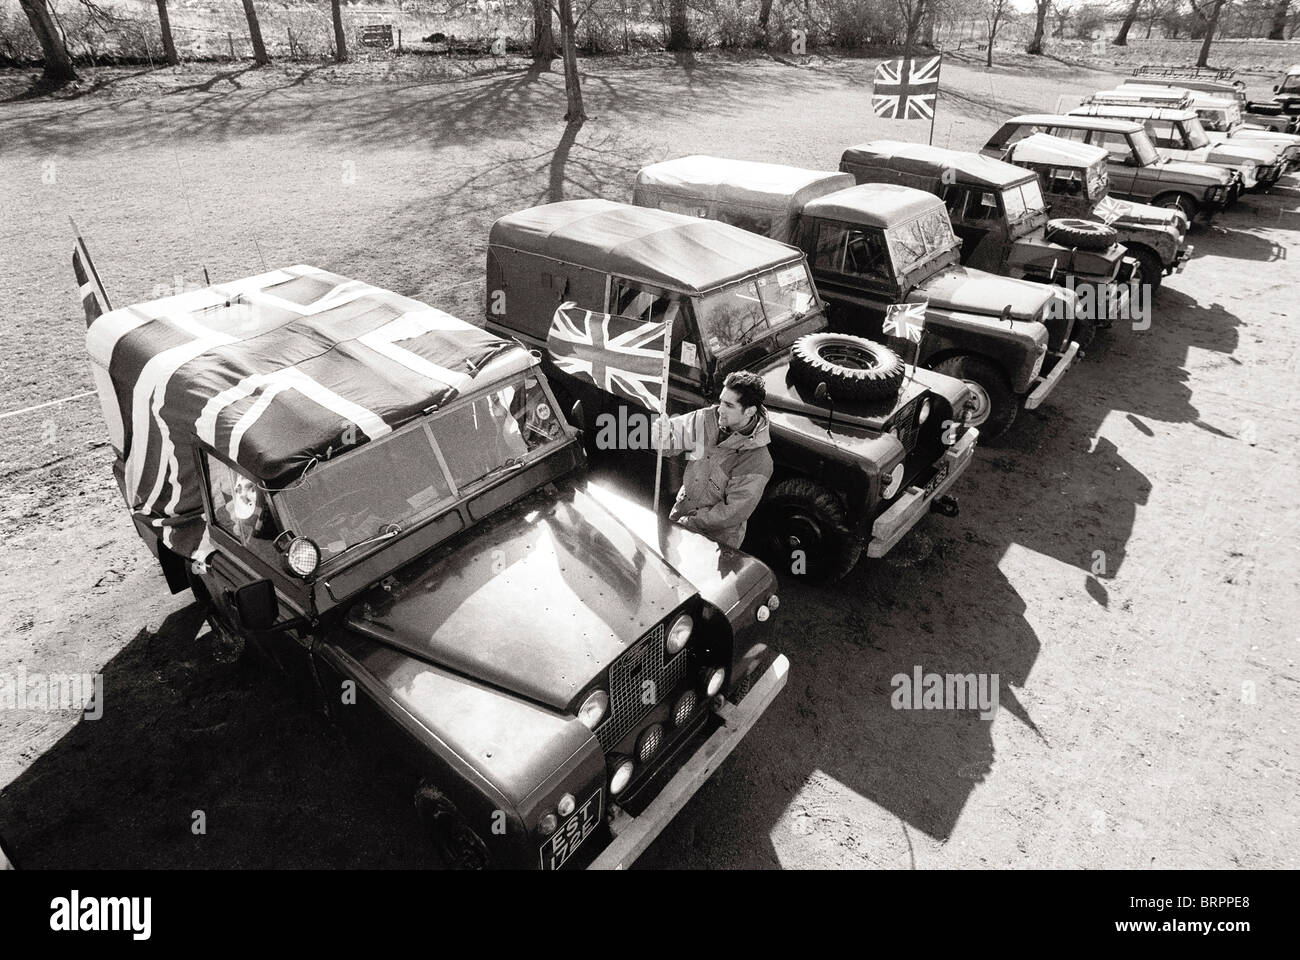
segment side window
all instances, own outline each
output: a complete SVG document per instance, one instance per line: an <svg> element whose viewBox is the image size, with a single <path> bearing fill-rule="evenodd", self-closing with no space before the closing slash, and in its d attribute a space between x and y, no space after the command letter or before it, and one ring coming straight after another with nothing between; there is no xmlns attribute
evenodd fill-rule
<svg viewBox="0 0 1300 960"><path fill-rule="evenodd" d="M675 301L665 294L647 291L630 281L614 279L611 290L611 312L628 318L640 318L650 322L663 322ZM685 375L687 368L701 370L704 366L695 336L679 301L673 312L673 328L670 371Z"/></svg>
<svg viewBox="0 0 1300 960"><path fill-rule="evenodd" d="M1167 120L1147 120L1145 124L1146 129L1155 146L1160 148L1177 149L1184 149L1185 145L1180 129L1175 122Z"/></svg>
<svg viewBox="0 0 1300 960"><path fill-rule="evenodd" d="M1123 132L1105 131L1093 131L1091 143L1104 149L1108 152L1111 162L1120 163L1127 163L1132 158L1132 149L1126 136Z"/></svg>
<svg viewBox="0 0 1300 960"><path fill-rule="evenodd" d="M837 273L843 272L844 250L848 230L834 224L823 222L816 225L815 244L811 258L813 270Z"/></svg>
<svg viewBox="0 0 1300 960"><path fill-rule="evenodd" d="M1057 127L1050 129L1049 133L1054 136L1078 142L1084 142L1087 138L1089 131L1081 128L1069 127Z"/></svg>
<svg viewBox="0 0 1300 960"><path fill-rule="evenodd" d="M892 272L888 250L883 233L877 230L848 229L847 234L843 273L868 279L886 282L892 278Z"/></svg>
<svg viewBox="0 0 1300 960"><path fill-rule="evenodd" d="M1002 126L986 144L987 147L1000 149L1004 150L1020 140L1025 138L1037 131L1033 125L1009 123Z"/></svg>
<svg viewBox="0 0 1300 960"><path fill-rule="evenodd" d="M254 480L223 462L204 453L204 457L212 506L214 524L246 546L251 546L254 540L273 541L280 531L269 508L266 494Z"/></svg>
<svg viewBox="0 0 1300 960"><path fill-rule="evenodd" d="M1083 178L1084 172L1075 168L1049 168L1045 173L1045 178L1048 183L1048 193L1064 196L1079 196L1083 191Z"/></svg>
<svg viewBox="0 0 1300 960"><path fill-rule="evenodd" d="M967 200L967 189L954 184L945 186L943 194L943 198L951 220L956 221L963 217L965 204Z"/></svg>
<svg viewBox="0 0 1300 960"><path fill-rule="evenodd" d="M742 211L734 209L724 209L720 204L716 219L720 221L763 236L771 236L772 224L770 216Z"/></svg>
<svg viewBox="0 0 1300 960"><path fill-rule="evenodd" d="M995 192L972 189L968 191L968 199L963 217L964 221L975 222L1000 219L997 198Z"/></svg>

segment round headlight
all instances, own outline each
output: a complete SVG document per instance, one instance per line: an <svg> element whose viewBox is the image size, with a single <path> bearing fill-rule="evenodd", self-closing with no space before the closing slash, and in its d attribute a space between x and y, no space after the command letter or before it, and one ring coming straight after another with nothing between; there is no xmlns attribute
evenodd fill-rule
<svg viewBox="0 0 1300 960"><path fill-rule="evenodd" d="M770 617L770 609L765 605L760 605L756 611L756 617L759 622L766 622Z"/></svg>
<svg viewBox="0 0 1300 960"><path fill-rule="evenodd" d="M312 575L318 567L320 562L320 550L314 542L304 537L297 537L290 541L285 557L286 564L291 571L302 578Z"/></svg>
<svg viewBox="0 0 1300 960"><path fill-rule="evenodd" d="M555 832L559 823L555 813L548 813L539 820L538 830L544 836L548 836Z"/></svg>
<svg viewBox="0 0 1300 960"><path fill-rule="evenodd" d="M643 764L648 762L658 751L662 747L665 737L662 725L655 723L645 729L638 737L636 747L638 757Z"/></svg>
<svg viewBox="0 0 1300 960"><path fill-rule="evenodd" d="M780 602L778 595L773 594L768 597L766 605L769 609L773 611L777 610L779 608Z"/></svg>
<svg viewBox="0 0 1300 960"><path fill-rule="evenodd" d="M584 701L578 711L578 718L589 729L594 730L604 717L608 709L609 700L608 695L605 691L598 689L593 691Z"/></svg>
<svg viewBox="0 0 1300 960"><path fill-rule="evenodd" d="M707 668L704 674L704 685L706 696L712 697L720 691L724 683L726 671L723 667Z"/></svg>
<svg viewBox="0 0 1300 960"><path fill-rule="evenodd" d="M560 816L568 817L574 810L576 805L574 796L571 794L565 794L559 800L557 806L557 810Z"/></svg>
<svg viewBox="0 0 1300 960"><path fill-rule="evenodd" d="M688 689L679 696L673 708L672 718L674 726L680 727L684 726L696 710L699 704L699 699L695 691Z"/></svg>
<svg viewBox="0 0 1300 960"><path fill-rule="evenodd" d="M674 655L682 650L690 638L693 628L693 618L688 614L682 614L676 618L669 630L666 643L666 650L669 655Z"/></svg>
<svg viewBox="0 0 1300 960"><path fill-rule="evenodd" d="M613 764L609 787L611 794L618 794L625 788L632 778L634 767L632 759L625 757L611 757Z"/></svg>
<svg viewBox="0 0 1300 960"><path fill-rule="evenodd" d="M931 411L931 400L927 397L922 403L917 416L917 425L922 425L927 421Z"/></svg>
<svg viewBox="0 0 1300 960"><path fill-rule="evenodd" d="M904 464L900 461L886 476L884 485L882 488L882 498L888 500L895 496L899 491L903 482L904 468Z"/></svg>

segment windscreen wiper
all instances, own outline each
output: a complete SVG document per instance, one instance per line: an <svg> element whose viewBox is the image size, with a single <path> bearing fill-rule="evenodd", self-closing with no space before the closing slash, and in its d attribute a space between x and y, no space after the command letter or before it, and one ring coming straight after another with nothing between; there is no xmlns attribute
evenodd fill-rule
<svg viewBox="0 0 1300 960"><path fill-rule="evenodd" d="M400 525L396 523L390 523L383 526L379 534L346 546L343 550L330 559L337 560L349 552L357 548L390 539L398 535L401 531Z"/></svg>

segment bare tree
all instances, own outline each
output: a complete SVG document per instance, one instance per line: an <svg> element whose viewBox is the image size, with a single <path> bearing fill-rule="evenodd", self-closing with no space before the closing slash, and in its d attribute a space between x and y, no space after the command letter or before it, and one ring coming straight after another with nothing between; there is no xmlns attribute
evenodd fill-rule
<svg viewBox="0 0 1300 960"><path fill-rule="evenodd" d="M1271 40L1285 40L1285 31L1290 0L1278 0L1273 11L1271 25L1267 38Z"/></svg>
<svg viewBox="0 0 1300 960"><path fill-rule="evenodd" d="M47 0L18 0L42 48L44 65L41 82L50 85L61 85L78 78L63 37L56 27Z"/></svg>
<svg viewBox="0 0 1300 960"><path fill-rule="evenodd" d="M990 68L993 64L993 53L996 37L1000 27L1004 25L1012 12L1008 9L1010 0L986 0L986 4L983 12L986 25L988 38L986 60L986 66Z"/></svg>
<svg viewBox="0 0 1300 960"><path fill-rule="evenodd" d="M180 62L175 46L171 29L166 0L155 0L159 19L161 37L164 49L165 59L169 65L175 66Z"/></svg>
<svg viewBox="0 0 1300 960"><path fill-rule="evenodd" d="M926 12L927 0L895 0L896 7L905 27L905 35L903 49L903 60L910 59L918 36L921 30L921 25Z"/></svg>
<svg viewBox="0 0 1300 960"><path fill-rule="evenodd" d="M268 64L269 60L262 37L257 14L252 0L243 0L243 5L249 27L249 34L253 49L255 62L259 67Z"/></svg>
<svg viewBox="0 0 1300 960"><path fill-rule="evenodd" d="M1189 0L1194 14L1198 22L1198 27L1203 29L1203 39L1196 66L1208 66L1208 59L1215 32L1223 9L1228 0L1203 0L1199 3L1195 0Z"/></svg>
<svg viewBox="0 0 1300 960"><path fill-rule="evenodd" d="M346 61L348 56L346 42L346 37L341 14L341 0L331 0L331 12L335 41L335 61L341 63Z"/></svg>
<svg viewBox="0 0 1300 960"><path fill-rule="evenodd" d="M1126 46L1128 41L1128 35L1133 25L1137 18L1142 0L1132 0L1131 4L1128 9L1119 31L1113 41L1113 44L1117 46Z"/></svg>
<svg viewBox="0 0 1300 960"><path fill-rule="evenodd" d="M583 123L586 119L576 56L575 19L573 13L572 0L558 0L557 12L560 23L567 109L564 119L570 123Z"/></svg>
<svg viewBox="0 0 1300 960"><path fill-rule="evenodd" d="M549 65L556 57L554 40L552 7L549 0L532 0L534 31L532 50L532 57L535 62Z"/></svg>
<svg viewBox="0 0 1300 960"><path fill-rule="evenodd" d="M1027 54L1041 55L1043 51L1043 42L1046 19L1053 0L1035 0L1036 13L1035 31L1026 49Z"/></svg>
<svg viewBox="0 0 1300 960"><path fill-rule="evenodd" d="M687 11L686 0L669 0L669 33L667 45L669 50L686 50L690 48L691 44L687 19Z"/></svg>

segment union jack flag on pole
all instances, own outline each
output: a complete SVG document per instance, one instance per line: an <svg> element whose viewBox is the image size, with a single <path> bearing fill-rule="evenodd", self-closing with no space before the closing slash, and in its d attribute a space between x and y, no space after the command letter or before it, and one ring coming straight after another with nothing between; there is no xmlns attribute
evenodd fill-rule
<svg viewBox="0 0 1300 960"><path fill-rule="evenodd" d="M593 384L599 389L657 412L661 410L661 394L664 383L665 349L664 343L673 311L663 320L653 321L643 318L631 318L579 309L574 302L565 302L556 309L547 338L547 347L558 369Z"/></svg>
<svg viewBox="0 0 1300 960"><path fill-rule="evenodd" d="M924 119L933 120L938 91L941 56L936 56L924 61L914 59L883 62L876 68L872 96L872 108L875 115L890 119Z"/></svg>
<svg viewBox="0 0 1300 960"><path fill-rule="evenodd" d="M102 283L95 269L84 241L80 234L75 221L71 221L75 237L73 256L73 268L86 319L87 327L99 316L110 311L111 306Z"/></svg>
<svg viewBox="0 0 1300 960"><path fill-rule="evenodd" d="M893 304L887 305L886 314L882 328L884 334L919 343L922 339L926 310L929 303L923 302Z"/></svg>

